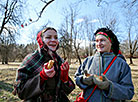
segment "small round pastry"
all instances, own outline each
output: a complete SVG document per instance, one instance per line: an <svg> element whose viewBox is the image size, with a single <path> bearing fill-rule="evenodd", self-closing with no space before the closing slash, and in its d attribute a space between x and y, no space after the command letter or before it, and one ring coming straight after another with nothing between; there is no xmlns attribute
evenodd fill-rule
<svg viewBox="0 0 138 102"><path fill-rule="evenodd" d="M47 68L50 69L53 67L54 61L55 60L50 60L48 64Z"/></svg>
<svg viewBox="0 0 138 102"><path fill-rule="evenodd" d="M103 81L103 77L101 76L95 75L93 76L97 79L95 80L102 81Z"/></svg>
<svg viewBox="0 0 138 102"><path fill-rule="evenodd" d="M88 73L87 70L84 70L84 73L86 77L88 77L92 75Z"/></svg>

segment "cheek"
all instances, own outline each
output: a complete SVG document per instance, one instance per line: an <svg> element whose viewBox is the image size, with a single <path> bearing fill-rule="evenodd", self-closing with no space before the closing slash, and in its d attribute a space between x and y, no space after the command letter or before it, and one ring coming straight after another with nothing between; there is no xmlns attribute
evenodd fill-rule
<svg viewBox="0 0 138 102"><path fill-rule="evenodd" d="M108 46L110 50L112 45L110 43Z"/></svg>
<svg viewBox="0 0 138 102"><path fill-rule="evenodd" d="M111 48L111 43L110 42L104 46L106 46L106 50L107 48L110 52Z"/></svg>
<svg viewBox="0 0 138 102"><path fill-rule="evenodd" d="M58 46L59 42L59 41L57 40L56 42Z"/></svg>
<svg viewBox="0 0 138 102"><path fill-rule="evenodd" d="M50 40L49 39L45 39L44 42L47 46Z"/></svg>

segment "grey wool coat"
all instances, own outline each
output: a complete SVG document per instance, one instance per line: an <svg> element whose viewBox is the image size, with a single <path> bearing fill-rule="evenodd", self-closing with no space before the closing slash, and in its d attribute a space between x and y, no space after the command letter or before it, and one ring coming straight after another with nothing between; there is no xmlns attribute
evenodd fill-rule
<svg viewBox="0 0 138 102"><path fill-rule="evenodd" d="M110 83L110 87L108 91L97 88L96 89L88 101L89 102L123 102L126 100L131 100L134 94L134 87L132 81L131 74L131 70L129 66L124 59L122 55L118 54L116 59L113 63L110 68L105 75L108 79ZM87 98L91 93L95 85L89 86L82 83L82 81L81 81L83 76L84 70L87 70L88 73L91 74L101 75L105 70L111 61L114 57L115 56L112 52L108 53L104 53L102 54L98 52L93 56L90 56L86 58L86 59L83 63L78 69L75 74L75 79L76 83L81 89L85 90L84 95L84 99L88 99Z"/></svg>

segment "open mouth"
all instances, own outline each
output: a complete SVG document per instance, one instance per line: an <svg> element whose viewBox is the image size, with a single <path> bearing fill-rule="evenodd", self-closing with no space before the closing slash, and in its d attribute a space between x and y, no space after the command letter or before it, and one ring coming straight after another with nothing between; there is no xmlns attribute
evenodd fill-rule
<svg viewBox="0 0 138 102"><path fill-rule="evenodd" d="M54 47L58 44L49 44L49 46Z"/></svg>

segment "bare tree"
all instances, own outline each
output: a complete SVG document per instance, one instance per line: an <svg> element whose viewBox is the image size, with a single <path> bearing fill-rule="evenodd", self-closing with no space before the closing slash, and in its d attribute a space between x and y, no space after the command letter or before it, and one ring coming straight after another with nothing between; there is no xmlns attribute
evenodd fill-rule
<svg viewBox="0 0 138 102"><path fill-rule="evenodd" d="M66 32L62 27L59 31L59 33L61 36L59 39L61 51L63 53L61 53L63 58L64 58L65 61L66 59L69 55L68 51L70 51L70 44L69 46L70 38L68 32Z"/></svg>
<svg viewBox="0 0 138 102"><path fill-rule="evenodd" d="M8 48L9 48L8 45L12 43L15 43L15 35L18 35L19 34L17 30L17 25L18 27L21 23L22 17L22 12L21 14L22 10L23 4L21 1L15 0L6 0L5 2L1 2L0 5L1 13L0 17L2 21L0 27L0 42L2 46L1 51L2 52L1 55L3 56L2 59L2 63L5 64L3 63L7 64L8 62L8 51L9 53Z"/></svg>
<svg viewBox="0 0 138 102"><path fill-rule="evenodd" d="M2 57L2 64L8 64L8 58L10 54L11 47L9 46L14 43L15 43L15 39L14 39L15 37L16 36L12 34L17 32L14 30L16 29L9 28L11 29L5 29L7 30L4 29L2 34L1 35L1 46L0 53Z"/></svg>
<svg viewBox="0 0 138 102"><path fill-rule="evenodd" d="M116 13L114 12L108 7L109 8L101 8L101 10L99 14L98 15L97 19L99 20L100 26L103 26L101 27L106 26L104 27L108 26L112 31L117 32L118 32L118 28L119 22L117 17L118 17Z"/></svg>
<svg viewBox="0 0 138 102"><path fill-rule="evenodd" d="M82 63L80 55L80 45L82 41L83 37L84 33L83 35L83 29L82 31L83 27L83 23L78 24L74 25L73 30L73 37L74 35L73 40L73 46L75 50L76 55L75 53L77 60L78 58L79 64L83 64Z"/></svg>
<svg viewBox="0 0 138 102"><path fill-rule="evenodd" d="M85 37L86 35L87 45L87 46L85 50L89 52L85 52L87 53L87 56L92 56L93 54L93 47L94 33L95 25L93 24L92 17L86 17L86 16L82 19L84 19L84 24L83 22L84 27L83 25L84 33L85 35L86 33Z"/></svg>
<svg viewBox="0 0 138 102"><path fill-rule="evenodd" d="M0 4L1 12L1 18L2 22L0 28L0 35L1 35L4 29L8 31L10 29L9 25L10 26L14 28L17 28L15 27L21 24L22 15L21 11L22 12L21 10L23 6L23 4L17 0L6 0L6 2Z"/></svg>
<svg viewBox="0 0 138 102"><path fill-rule="evenodd" d="M138 29L136 25L137 25L138 19L136 13L137 12L131 9L128 9L126 13L125 12L126 17L126 21L125 26L126 24L126 30L128 34L128 44L129 48L128 46L129 50L130 64L134 64L133 63L132 59L134 54L137 50L138 49L137 42L138 44L137 37L138 36L137 31Z"/></svg>
<svg viewBox="0 0 138 102"><path fill-rule="evenodd" d="M37 19L36 20L28 19L32 22L30 24L38 21L41 17L44 12L44 11L51 3L55 1L56 0L40 0L41 2L45 4L42 8L37 15L38 15Z"/></svg>
<svg viewBox="0 0 138 102"><path fill-rule="evenodd" d="M124 52L130 51L129 52L130 62L130 64L134 64L133 63L132 59L134 54L137 50L138 49L137 45L137 41L138 41L136 36L138 35L137 33L138 29L137 25L138 21L138 0L110 0L112 1L104 0L97 0L101 2L99 2L99 6L100 6L104 5L102 4L106 2L107 5L119 3L121 4L120 9L122 9L123 13L122 11L122 15L125 11L126 14L125 15L126 18L125 23L126 21L125 25L128 36L128 43L125 44L127 49L125 50L128 50ZM113 20L113 21L117 21L115 20L117 19Z"/></svg>
<svg viewBox="0 0 138 102"><path fill-rule="evenodd" d="M137 8L138 4L138 0L109 0L111 1L107 0L95 0L97 1L97 5L99 6L103 6L101 5L105 4L109 5L115 3L113 4L118 3L122 4L123 7L132 7L136 6Z"/></svg>
<svg viewBox="0 0 138 102"><path fill-rule="evenodd" d="M24 21L22 16L24 8L25 2L24 2L20 0L6 0L2 2L0 2L0 7L1 11L0 14L0 18L2 22L0 24L1 24L0 27L0 39L1 49L1 53L3 64L5 63L6 65L8 62L8 54L9 56L8 51L9 53L8 48L10 47L8 47L11 43L15 43L15 37L20 34L18 32L18 27L23 26L21 27L25 26L21 23ZM51 1L45 0L40 0L44 3L45 3L44 7L41 10L39 14L37 19L34 21L33 21L30 19L32 22L32 23L38 21L44 11L48 5L54 1L55 0L49 0Z"/></svg>
<svg viewBox="0 0 138 102"><path fill-rule="evenodd" d="M62 31L62 34L64 30L64 35L62 35L62 38L66 38L65 39L61 41L65 41L69 44L65 44L69 47L65 47L69 49L65 49L69 51L66 51L66 52L69 63L71 63L72 52L73 48L72 49L73 41L73 31L74 27L77 14L77 9L73 9L76 7L74 7L70 5L69 4L69 9L65 8L67 9L64 9L63 13L64 11L63 17L64 15L64 22L65 23L61 24L65 26L61 26L60 30Z"/></svg>

